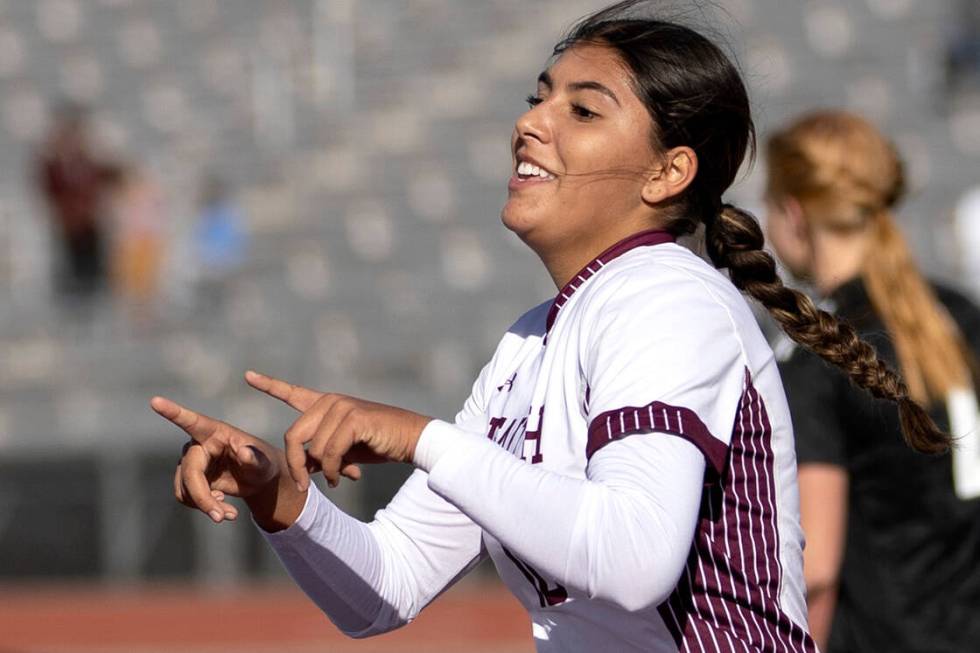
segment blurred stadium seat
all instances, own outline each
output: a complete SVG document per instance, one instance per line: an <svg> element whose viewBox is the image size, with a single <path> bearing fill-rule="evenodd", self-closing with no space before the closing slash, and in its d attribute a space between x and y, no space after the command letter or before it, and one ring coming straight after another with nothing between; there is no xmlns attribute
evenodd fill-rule
<svg viewBox="0 0 980 653"><path fill-rule="evenodd" d="M352 392L442 416L452 416L499 335L515 317L553 292L537 261L498 224L509 165L510 128L562 28L602 1L321 0L264 1L43 0L0 3L0 306L0 577L68 576L142 578L190 576L229 539L171 503L169 475L182 438L146 409L149 395L166 394L276 440L293 419L288 410L246 391L239 375L251 367L321 388ZM686 9L681 18L712 23L736 51L752 85L760 130L813 105L848 105L879 121L898 141L910 164L913 195L901 216L919 256L935 275L956 279L948 218L959 194L979 180L980 101L970 85L946 86L949 28L956 20L957 3L902 0L722 0L703 15ZM100 142L151 169L165 189L170 242L160 318L150 331L128 329L108 303L79 316L51 299L49 238L43 208L31 191L31 158L52 105L65 96L93 107ZM253 246L247 263L212 309L197 304L189 254L199 182L211 170L230 180L247 217ZM340 491L338 501L364 517L384 502L406 470L371 470L368 480ZM241 542L223 573L229 578L270 573L276 566L245 522L235 528ZM754 173L732 192L741 203L757 207L760 175Z"/></svg>

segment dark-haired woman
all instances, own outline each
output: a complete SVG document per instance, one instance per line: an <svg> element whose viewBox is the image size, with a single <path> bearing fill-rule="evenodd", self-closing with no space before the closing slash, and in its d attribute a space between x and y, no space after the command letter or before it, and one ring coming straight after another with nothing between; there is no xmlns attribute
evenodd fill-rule
<svg viewBox="0 0 980 653"><path fill-rule="evenodd" d="M802 522L806 536L805 573L812 633L822 649L833 652L965 652L980 650L980 459L976 396L971 372L980 343L980 311L959 292L925 283L891 214L905 190L901 162L894 147L874 126L857 116L837 110L808 114L772 136L768 144L768 229L773 246L792 273L809 279L843 317L876 344L879 354L902 369L911 391L958 440L951 455L931 457L918 456L901 443L898 413L850 384L845 376L808 352L798 350L781 366L796 433Z"/></svg>
<svg viewBox="0 0 980 653"><path fill-rule="evenodd" d="M220 520L236 511L223 497L243 496L292 576L341 629L355 637L381 632L408 623L425 605L487 554L529 613L538 651L814 651L806 624L795 462L789 416L774 359L738 289L745 290L771 308L792 336L857 367L878 365L848 331L780 283L755 220L721 200L753 140L747 93L735 68L715 45L688 28L635 16L638 2L623 2L583 20L558 46L512 135L513 169L502 221L538 254L559 289L556 298L524 314L505 335L453 424L350 397L323 394L250 373L247 382L303 412L286 434L284 453L234 428L156 398L152 405L193 437L174 482L178 498ZM342 513L309 483L309 467L321 468L330 483L358 474L357 461L409 461L419 468L388 506L366 525ZM943 442L892 377L882 373L904 405L916 443ZM673 241L703 224L708 254L731 279Z"/></svg>

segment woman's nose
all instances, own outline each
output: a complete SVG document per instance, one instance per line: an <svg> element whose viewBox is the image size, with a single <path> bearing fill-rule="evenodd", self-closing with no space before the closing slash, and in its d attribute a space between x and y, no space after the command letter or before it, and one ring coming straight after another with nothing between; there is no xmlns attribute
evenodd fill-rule
<svg viewBox="0 0 980 653"><path fill-rule="evenodd" d="M550 133L550 121L548 116L548 112L545 101L535 106L530 108L522 115L517 120L515 127L517 137L523 139L533 139L543 143L548 141Z"/></svg>

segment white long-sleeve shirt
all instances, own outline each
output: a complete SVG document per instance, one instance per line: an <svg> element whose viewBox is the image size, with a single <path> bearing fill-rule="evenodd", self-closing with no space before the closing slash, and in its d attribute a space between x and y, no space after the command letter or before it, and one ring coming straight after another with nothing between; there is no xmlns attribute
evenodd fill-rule
<svg viewBox="0 0 980 653"><path fill-rule="evenodd" d="M343 631L361 637L402 625L488 553L501 576L530 613L538 651L815 650L805 630L800 533L789 418L773 358L741 296L721 274L661 233L648 232L619 243L592 262L553 301L530 311L510 328L453 425L435 420L424 430L416 454L417 471L369 525L345 515L312 486L303 513L289 529L267 536L292 576Z"/></svg>

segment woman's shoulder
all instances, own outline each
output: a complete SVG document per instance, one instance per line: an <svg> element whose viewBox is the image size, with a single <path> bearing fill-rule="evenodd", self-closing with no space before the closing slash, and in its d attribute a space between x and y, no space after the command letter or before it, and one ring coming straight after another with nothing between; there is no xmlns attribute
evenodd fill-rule
<svg viewBox="0 0 980 653"><path fill-rule="evenodd" d="M523 339L534 336L543 336L546 330L547 316L553 300L549 299L528 310L517 319L508 329L506 334L517 336Z"/></svg>
<svg viewBox="0 0 980 653"><path fill-rule="evenodd" d="M946 308L957 323L977 324L980 320L980 309L968 294L948 283L934 280L929 280L938 299Z"/></svg>
<svg viewBox="0 0 980 653"><path fill-rule="evenodd" d="M736 325L742 322L755 323L747 304L741 294L723 273L685 247L673 244L665 244L631 252L611 262L596 279L597 283L587 289L586 306L590 311L627 310L652 315L669 313L674 320L701 319L708 313Z"/></svg>
<svg viewBox="0 0 980 653"><path fill-rule="evenodd" d="M591 286L589 293L611 293L616 294L633 289L640 291L655 289L663 296L682 295L691 293L694 286L714 283L718 280L726 281L724 276L717 270L690 250L673 242L633 250L608 263L596 277L597 283Z"/></svg>
<svg viewBox="0 0 980 653"><path fill-rule="evenodd" d="M980 356L980 309L977 305L967 294L947 283L929 280L938 299L947 310L974 354Z"/></svg>
<svg viewBox="0 0 980 653"><path fill-rule="evenodd" d="M726 360L734 356L745 361L760 361L772 355L745 300L727 277L687 249L674 245L659 245L613 261L595 279L596 283L587 288L578 319L587 343L614 335L617 342L630 341L658 347L669 346L696 352L700 360L712 352Z"/></svg>

